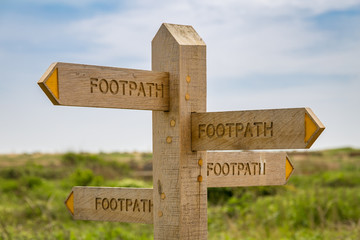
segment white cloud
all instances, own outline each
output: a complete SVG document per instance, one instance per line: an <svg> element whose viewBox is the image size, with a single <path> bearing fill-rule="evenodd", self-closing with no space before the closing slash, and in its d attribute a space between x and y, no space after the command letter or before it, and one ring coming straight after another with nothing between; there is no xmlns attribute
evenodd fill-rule
<svg viewBox="0 0 360 240"><path fill-rule="evenodd" d="M315 73L327 72L340 73L358 72L357 69L350 68L348 62L359 52L359 46L355 49L331 49L321 53L311 52L311 49L316 49L332 41L329 34L316 28L307 18L311 15L348 8L360 2L356 1L317 1L271 1L271 5L268 1L181 1L172 5L168 1L152 2L144 7L136 1L138 7L125 12L97 16L79 21L70 26L69 33L79 41L84 41L92 44L93 54L102 59L116 59L120 56L139 59L143 62L150 52L150 42L161 22L168 22L193 25L203 37L208 45L210 72L218 77L216 72L211 70L215 65L229 76L237 76L259 71L272 73L287 72L300 72L307 71Z"/></svg>

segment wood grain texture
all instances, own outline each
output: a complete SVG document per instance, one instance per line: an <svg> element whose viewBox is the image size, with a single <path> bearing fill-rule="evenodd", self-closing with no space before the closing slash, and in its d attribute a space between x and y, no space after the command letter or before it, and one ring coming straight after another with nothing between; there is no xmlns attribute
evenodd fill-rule
<svg viewBox="0 0 360 240"><path fill-rule="evenodd" d="M258 186L283 185L287 183L286 174L286 162L288 158L286 152L207 152L207 187L235 187Z"/></svg>
<svg viewBox="0 0 360 240"><path fill-rule="evenodd" d="M129 188L92 187L73 187L72 192L73 190L74 211L73 218L77 220L111 221L116 222L122 222L145 223L152 224L153 220L153 205L152 201L153 195L153 189Z"/></svg>
<svg viewBox="0 0 360 240"><path fill-rule="evenodd" d="M296 108L292 109L255 110L247 111L222 112L202 113L192 113L192 150L196 151L209 150L240 150L263 149L296 149L309 148L311 145L325 128L309 108ZM305 116L310 116L310 124L305 123ZM308 135L308 140L304 140L307 128L310 128Z"/></svg>
<svg viewBox="0 0 360 240"><path fill-rule="evenodd" d="M153 112L153 152L154 212L154 239L189 239L193 240L202 239L207 239L207 200L206 173L206 152L191 152L191 112L206 112L206 45L191 26L186 26L167 24L163 24L152 41L152 69L156 71L169 72L170 100L170 107L168 112ZM204 164L201 168L198 164L199 159L203 160ZM198 182L199 174L203 177L202 182ZM163 200L162 196L166 196Z"/></svg>
<svg viewBox="0 0 360 240"><path fill-rule="evenodd" d="M168 73L140 70L120 68L87 65L57 62L51 65L39 81L38 83L54 105L60 105L90 107L114 108L148 110L157 110L164 111L168 110L169 106ZM58 93L54 92L53 82L50 86L50 80L53 76L54 71L57 71Z"/></svg>

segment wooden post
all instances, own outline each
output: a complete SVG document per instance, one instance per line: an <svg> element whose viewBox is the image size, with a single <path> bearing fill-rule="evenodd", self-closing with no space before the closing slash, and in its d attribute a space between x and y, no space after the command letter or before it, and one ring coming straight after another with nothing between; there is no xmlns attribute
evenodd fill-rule
<svg viewBox="0 0 360 240"><path fill-rule="evenodd" d="M191 152L191 112L206 112L206 45L191 26L163 24L152 41L152 71L169 72L169 88L170 102L169 111L153 111L153 177L154 189L153 193L154 209L154 239L192 239L207 239L207 197L206 174L206 152Z"/></svg>

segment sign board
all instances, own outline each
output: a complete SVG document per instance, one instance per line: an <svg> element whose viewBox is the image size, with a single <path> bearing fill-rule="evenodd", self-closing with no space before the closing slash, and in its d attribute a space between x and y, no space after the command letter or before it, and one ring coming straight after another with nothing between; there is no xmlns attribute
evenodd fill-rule
<svg viewBox="0 0 360 240"><path fill-rule="evenodd" d="M152 224L153 220L153 189L129 188L97 187L73 187L65 203L67 207L74 219L79 220L111 221L116 222L124 222L145 223Z"/></svg>
<svg viewBox="0 0 360 240"><path fill-rule="evenodd" d="M51 65L39 81L38 83L54 105L58 105L111 108L135 109L146 110L159 110L166 111L169 107L169 90L168 81L169 77L168 73L120 68L64 63L57 62Z"/></svg>
<svg viewBox="0 0 360 240"><path fill-rule="evenodd" d="M213 150L241 150L264 149L296 149L309 148L325 128L321 122L309 108L296 108L292 109L255 110L247 111L219 112L196 113L192 113L192 151Z"/></svg>
<svg viewBox="0 0 360 240"><path fill-rule="evenodd" d="M235 187L258 186L280 185L284 185L287 181L292 173L294 168L287 155L285 152L275 152L277 153L269 152L209 152L207 155L207 187Z"/></svg>

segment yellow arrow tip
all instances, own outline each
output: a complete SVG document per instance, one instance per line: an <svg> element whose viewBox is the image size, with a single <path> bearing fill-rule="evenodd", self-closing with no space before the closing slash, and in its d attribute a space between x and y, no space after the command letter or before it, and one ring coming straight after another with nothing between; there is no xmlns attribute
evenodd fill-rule
<svg viewBox="0 0 360 240"><path fill-rule="evenodd" d="M294 169L294 168L289 159L288 158L287 156L286 159L286 163L285 170L286 176L286 180L288 180L288 179L292 173Z"/></svg>
<svg viewBox="0 0 360 240"><path fill-rule="evenodd" d="M50 66L46 71L38 82L38 84L51 101L54 105L59 105L59 91L58 70L58 63L54 63L50 65Z"/></svg>
<svg viewBox="0 0 360 240"><path fill-rule="evenodd" d="M58 82L58 70L56 67L55 69L49 77L45 83L54 96L58 99L59 99L59 95Z"/></svg>
<svg viewBox="0 0 360 240"><path fill-rule="evenodd" d="M314 134L318 128L317 127L313 120L311 119L307 113L305 113L305 142L308 142L310 139Z"/></svg>
<svg viewBox="0 0 360 240"><path fill-rule="evenodd" d="M74 196L73 191L72 191L65 202L65 204L68 209L71 213L73 216L74 214Z"/></svg>
<svg viewBox="0 0 360 240"><path fill-rule="evenodd" d="M324 126L316 116L311 110L312 109L307 108L305 114L305 136L304 141L306 145L306 148L310 148L311 146L322 132L325 128Z"/></svg>

